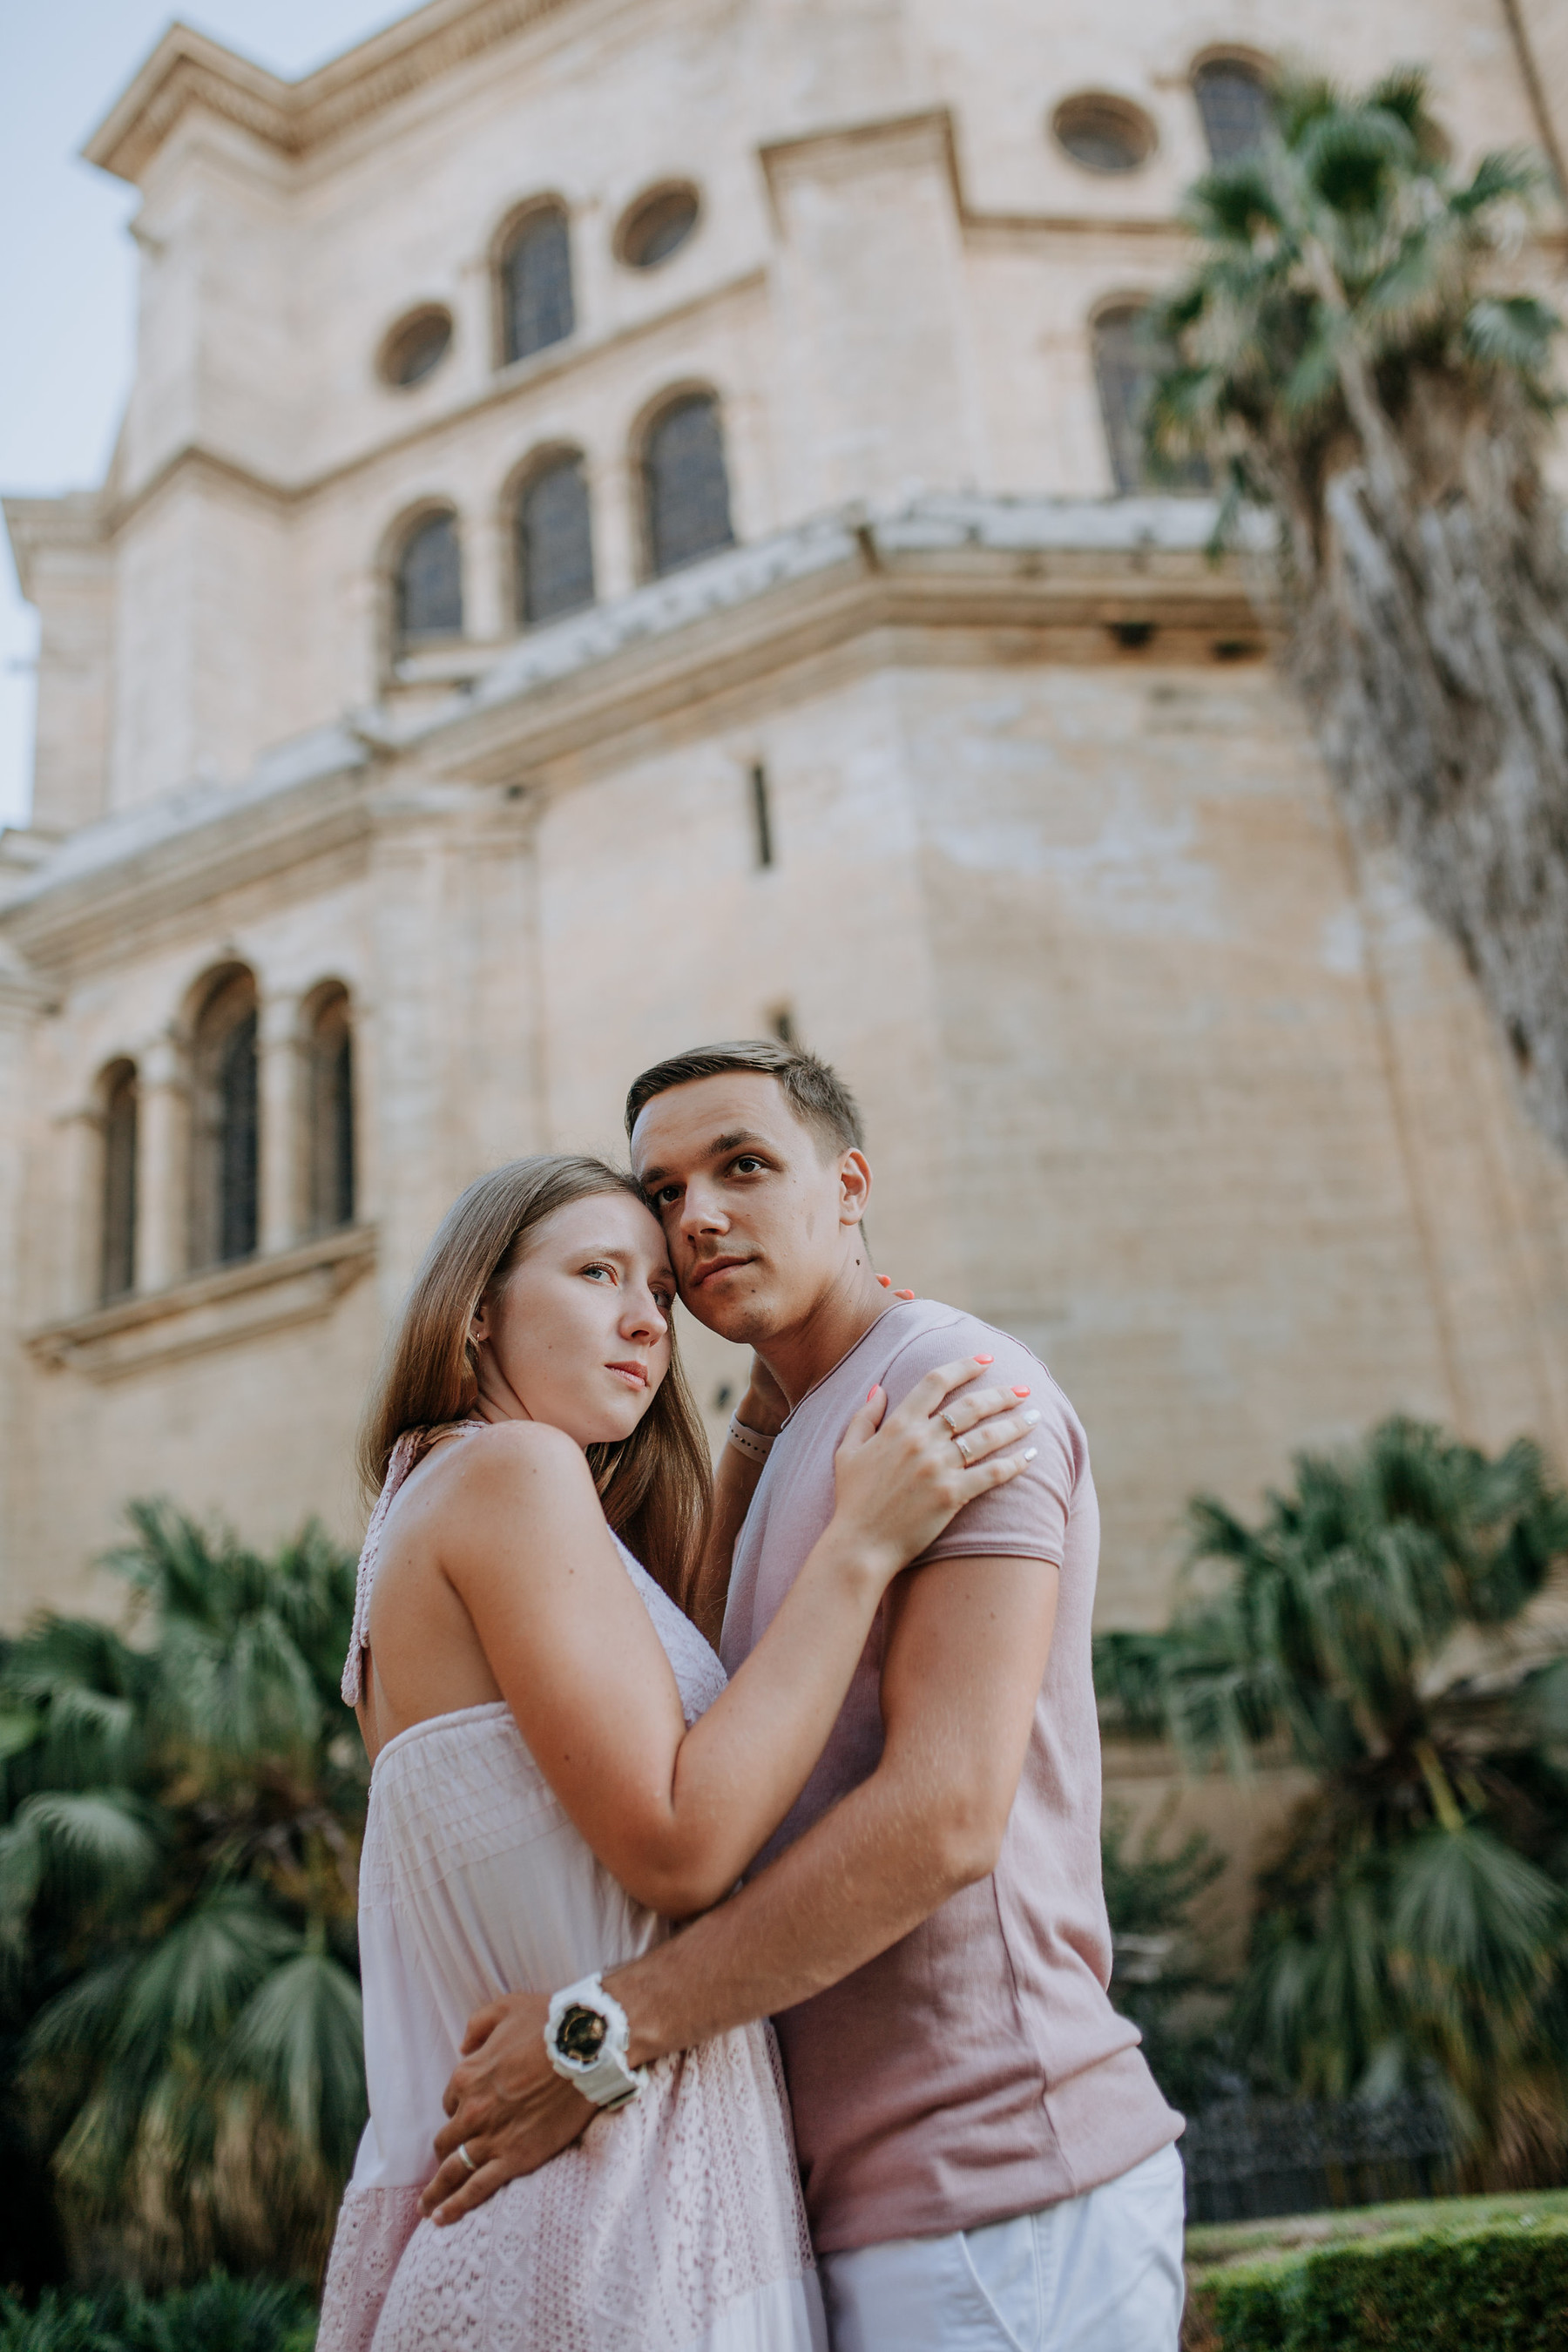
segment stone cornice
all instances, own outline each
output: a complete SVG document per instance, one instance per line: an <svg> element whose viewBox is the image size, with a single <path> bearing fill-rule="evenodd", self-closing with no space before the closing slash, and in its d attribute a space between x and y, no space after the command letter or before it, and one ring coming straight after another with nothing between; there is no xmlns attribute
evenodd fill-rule
<svg viewBox="0 0 1568 2352"><path fill-rule="evenodd" d="M183 1279L163 1292L139 1293L27 1333L25 1343L37 1361L51 1369L75 1370L100 1383L138 1372L151 1362L173 1360L220 1349L328 1314L339 1297L374 1265L377 1235L372 1225L350 1225L284 1251L249 1258Z"/></svg>
<svg viewBox="0 0 1568 2352"><path fill-rule="evenodd" d="M1207 560L1214 506L1197 499L1026 500L931 495L895 512L847 509L700 563L609 604L531 634L496 654L469 687L416 717L388 706L279 749L238 787L201 786L90 827L60 844L0 910L0 936L39 973L119 950L140 928L402 822L411 789L437 812L531 775L568 754L595 753L718 695L757 688L782 670L827 656L931 661L950 644L964 657L1048 660L1210 661L1216 642L1262 646L1263 629L1238 564Z"/></svg>
<svg viewBox="0 0 1568 2352"><path fill-rule="evenodd" d="M136 184L187 107L198 104L290 156L301 155L488 49L580 0L436 0L293 83L181 23L173 24L81 151L87 160Z"/></svg>
<svg viewBox="0 0 1568 2352"><path fill-rule="evenodd" d="M6 495L0 500L24 598L33 602L31 580L34 561L41 551L68 549L89 555L106 551L103 496L98 489L71 491L57 496Z"/></svg>

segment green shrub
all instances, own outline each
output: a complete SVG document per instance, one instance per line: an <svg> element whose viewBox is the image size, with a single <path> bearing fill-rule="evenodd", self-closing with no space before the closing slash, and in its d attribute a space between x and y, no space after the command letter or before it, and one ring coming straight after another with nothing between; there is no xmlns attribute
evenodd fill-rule
<svg viewBox="0 0 1568 2352"><path fill-rule="evenodd" d="M0 2352L310 2352L316 2333L314 2304L303 2286L273 2281L235 2279L218 2273L195 2286L167 2297L148 2299L133 2289L117 2288L89 2297L63 2295L50 2290L31 2311L9 2295L0 2297Z"/></svg>
<svg viewBox="0 0 1568 2352"><path fill-rule="evenodd" d="M1462 2231L1428 2229L1371 2241L1353 2242L1210 2273L1194 2285L1184 2338L1194 2352L1568 2352L1568 2221L1555 2215Z"/></svg>

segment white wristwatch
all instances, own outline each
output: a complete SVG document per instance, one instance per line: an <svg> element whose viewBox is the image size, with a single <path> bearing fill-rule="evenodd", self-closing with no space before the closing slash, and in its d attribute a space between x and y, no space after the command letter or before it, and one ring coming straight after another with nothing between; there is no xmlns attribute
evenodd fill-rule
<svg viewBox="0 0 1568 2352"><path fill-rule="evenodd" d="M631 2069L626 2057L629 2045L629 2021L620 2003L605 1992L597 1972L552 1995L543 2039L552 2069L600 2108L609 2112L628 2103L646 2087L646 2070Z"/></svg>

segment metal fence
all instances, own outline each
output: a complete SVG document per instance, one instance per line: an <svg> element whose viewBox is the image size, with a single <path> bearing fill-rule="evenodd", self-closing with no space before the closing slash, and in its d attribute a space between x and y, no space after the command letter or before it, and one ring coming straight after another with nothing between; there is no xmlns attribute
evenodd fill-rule
<svg viewBox="0 0 1568 2352"><path fill-rule="evenodd" d="M1262 2219L1336 2208L1431 2197L1440 2192L1452 2142L1436 2098L1411 2093L1375 2106L1355 2104L1328 2105L1240 2095L1214 2102L1191 2117L1180 2146L1186 2171L1187 2218L1190 2224Z"/></svg>

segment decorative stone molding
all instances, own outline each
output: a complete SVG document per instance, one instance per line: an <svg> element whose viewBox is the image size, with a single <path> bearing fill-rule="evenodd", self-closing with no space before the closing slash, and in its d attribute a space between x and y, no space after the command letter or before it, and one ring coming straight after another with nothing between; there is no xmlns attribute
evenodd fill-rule
<svg viewBox="0 0 1568 2352"><path fill-rule="evenodd" d="M261 1334L321 1318L329 1313L338 1298L374 1265L376 1228L354 1224L296 1248L219 1267L150 1294L134 1294L113 1304L37 1328L26 1335L26 1345L37 1361L51 1370L76 1371L97 1382L110 1382L147 1368L251 1340Z"/></svg>
<svg viewBox="0 0 1568 2352"><path fill-rule="evenodd" d="M556 14L570 0L438 0L436 5L366 40L295 83L280 78L184 25L173 25L82 150L85 159L135 184L189 105L198 104L292 157L304 154L532 24Z"/></svg>

